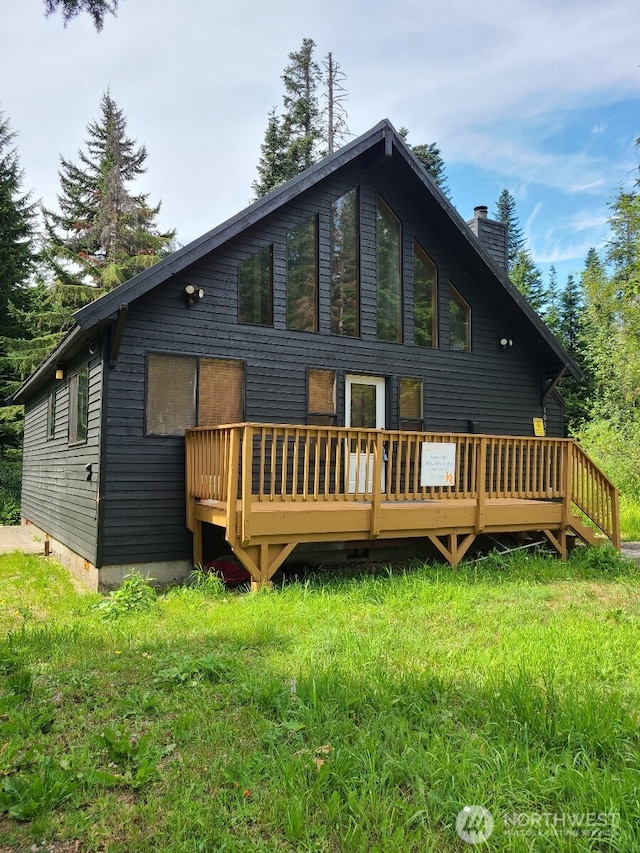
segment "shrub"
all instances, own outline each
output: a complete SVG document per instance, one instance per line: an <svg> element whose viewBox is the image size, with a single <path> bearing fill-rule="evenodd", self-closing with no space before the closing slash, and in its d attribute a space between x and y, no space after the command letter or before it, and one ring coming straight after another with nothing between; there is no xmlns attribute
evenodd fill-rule
<svg viewBox="0 0 640 853"><path fill-rule="evenodd" d="M155 591L146 578L136 571L132 571L124 580L121 587L111 592L108 597L99 602L96 607L103 619L115 619L130 613L146 611L154 607L157 599Z"/></svg>

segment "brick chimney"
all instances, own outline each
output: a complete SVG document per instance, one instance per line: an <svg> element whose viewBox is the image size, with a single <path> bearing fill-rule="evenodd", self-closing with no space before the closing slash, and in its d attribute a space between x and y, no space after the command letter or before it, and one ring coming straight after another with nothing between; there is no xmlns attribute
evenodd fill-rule
<svg viewBox="0 0 640 853"><path fill-rule="evenodd" d="M508 230L506 224L488 218L488 208L483 205L474 207L474 218L467 223L484 248L493 259L504 271L508 271Z"/></svg>

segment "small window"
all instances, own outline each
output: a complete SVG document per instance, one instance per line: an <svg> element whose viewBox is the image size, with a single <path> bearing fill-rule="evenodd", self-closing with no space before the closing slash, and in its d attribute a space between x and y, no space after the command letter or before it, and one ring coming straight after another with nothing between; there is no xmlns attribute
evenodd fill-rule
<svg viewBox="0 0 640 853"><path fill-rule="evenodd" d="M183 435L185 428L196 426L196 358L190 357L149 354L147 371L146 434L167 435Z"/></svg>
<svg viewBox="0 0 640 853"><path fill-rule="evenodd" d="M317 332L318 278L317 249L317 217L313 216L291 231L287 240L287 328L291 330Z"/></svg>
<svg viewBox="0 0 640 853"><path fill-rule="evenodd" d="M421 379L408 377L401 377L399 381L399 424L401 430L410 431L421 431L423 427L423 382Z"/></svg>
<svg viewBox="0 0 640 853"><path fill-rule="evenodd" d="M359 235L358 220L359 216L358 189L354 188L331 204L331 334L350 337L359 337Z"/></svg>
<svg viewBox="0 0 640 853"><path fill-rule="evenodd" d="M436 266L418 243L414 241L414 341L416 346L437 347L437 287Z"/></svg>
<svg viewBox="0 0 640 853"><path fill-rule="evenodd" d="M267 246L242 263L238 269L239 295L239 322L245 324L272 326L272 321L273 246Z"/></svg>
<svg viewBox="0 0 640 853"><path fill-rule="evenodd" d="M377 271L377 339L398 343L402 341L402 231L400 221L382 198L378 197L376 211L376 249Z"/></svg>
<svg viewBox="0 0 640 853"><path fill-rule="evenodd" d="M68 444L77 444L86 442L88 430L88 367L85 365L69 378L69 411Z"/></svg>
<svg viewBox="0 0 640 853"><path fill-rule="evenodd" d="M317 369L309 369L308 374L307 403L307 423L312 424L330 426L336 424L336 372L331 370Z"/></svg>
<svg viewBox="0 0 640 853"><path fill-rule="evenodd" d="M55 428L56 406L56 389L51 389L48 394L47 409L47 440L51 440L55 438Z"/></svg>
<svg viewBox="0 0 640 853"><path fill-rule="evenodd" d="M449 304L449 344L450 350L461 351L471 351L471 310L469 305L452 285L450 285Z"/></svg>
<svg viewBox="0 0 640 853"><path fill-rule="evenodd" d="M220 359L208 359L202 358L199 365L198 398L198 426L212 426L224 424L241 423L243 419L244 364L240 361Z"/></svg>

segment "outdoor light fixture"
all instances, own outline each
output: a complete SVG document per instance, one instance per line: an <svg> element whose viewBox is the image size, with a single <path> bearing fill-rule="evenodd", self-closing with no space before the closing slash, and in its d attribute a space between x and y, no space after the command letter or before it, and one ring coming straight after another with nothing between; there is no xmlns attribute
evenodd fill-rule
<svg viewBox="0 0 640 853"><path fill-rule="evenodd" d="M55 380L60 381L66 379L66 370L64 364L58 364L55 369Z"/></svg>
<svg viewBox="0 0 640 853"><path fill-rule="evenodd" d="M512 339L508 339L504 337L499 340L499 344L502 349L506 349L508 347L512 347L513 343Z"/></svg>
<svg viewBox="0 0 640 853"><path fill-rule="evenodd" d="M184 290L187 305L191 306L197 301L203 299L204 295L204 291L202 288L198 288L192 284L187 284Z"/></svg>

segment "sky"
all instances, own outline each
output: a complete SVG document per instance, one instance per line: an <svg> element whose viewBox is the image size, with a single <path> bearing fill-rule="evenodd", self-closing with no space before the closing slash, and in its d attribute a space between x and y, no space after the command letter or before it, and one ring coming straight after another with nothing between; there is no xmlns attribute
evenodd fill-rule
<svg viewBox="0 0 640 853"><path fill-rule="evenodd" d="M55 210L61 155L74 162L87 137L87 125L100 117L100 100L107 89L126 117L128 135L147 147L147 171L134 188L162 204L159 225L176 229L179 244L188 243L249 205L269 110L282 107L282 71L305 37L314 39L318 61L331 52L346 76L348 124L354 136L365 132L383 118L409 129L410 144L437 143L443 157L452 201L463 218L470 219L475 205L486 204L492 216L502 188L510 190L533 257L546 276L552 263L562 286L569 273L579 273L589 248L603 249L608 233L609 203L620 188L633 186L639 162L635 141L640 135L640 9L638 0L396 0L269 0L219 3L214 0L121 0L117 17L108 16L99 34L86 14L64 26L60 15L44 16L44 0L0 0L0 110L11 125L24 174L23 189Z"/></svg>

